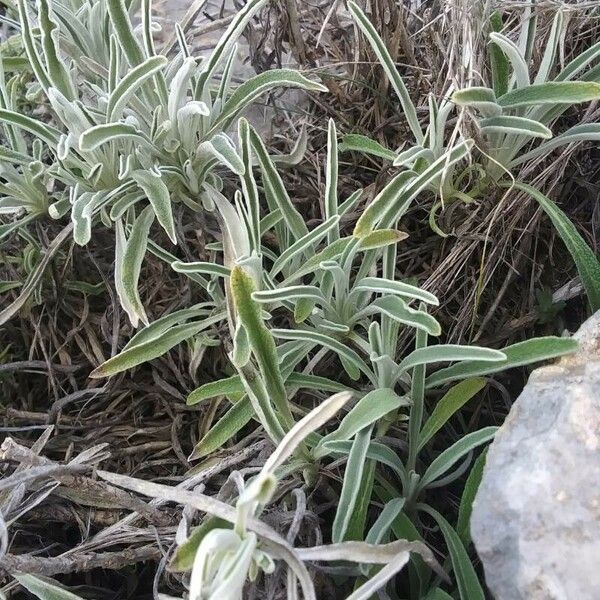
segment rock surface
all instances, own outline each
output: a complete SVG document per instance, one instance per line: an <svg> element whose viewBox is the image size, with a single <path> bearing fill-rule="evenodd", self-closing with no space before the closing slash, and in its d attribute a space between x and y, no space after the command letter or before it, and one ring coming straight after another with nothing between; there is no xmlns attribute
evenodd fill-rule
<svg viewBox="0 0 600 600"><path fill-rule="evenodd" d="M474 504L471 522L471 534L484 567L487 584L497 600L600 600L600 311L584 323L575 337L581 342L577 354L562 358L556 365L536 369L490 447L482 481Z"/></svg>

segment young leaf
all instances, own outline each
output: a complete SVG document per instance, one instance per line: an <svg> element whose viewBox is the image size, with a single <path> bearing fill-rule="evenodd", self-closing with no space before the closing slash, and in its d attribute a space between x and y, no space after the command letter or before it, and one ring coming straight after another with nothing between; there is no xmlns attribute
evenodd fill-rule
<svg viewBox="0 0 600 600"><path fill-rule="evenodd" d="M107 118L107 122L115 122L119 120L129 100L146 81L165 67L168 61L164 56L154 56L147 59L127 73L114 89L109 98L106 110ZM120 0L110 0L110 2L117 2Z"/></svg>
<svg viewBox="0 0 600 600"><path fill-rule="evenodd" d="M504 53L512 64L517 84L517 88L525 88L530 85L529 70L526 62L517 45L508 38L502 34L497 32L492 32L489 39L498 46Z"/></svg>
<svg viewBox="0 0 600 600"><path fill-rule="evenodd" d="M134 141L146 147L152 147L151 142L144 134L131 124L123 123L109 123L95 126L83 132L79 139L79 148L83 151L92 151L109 142L122 139Z"/></svg>
<svg viewBox="0 0 600 600"><path fill-rule="evenodd" d="M334 120L330 118L328 126L328 134L327 153L325 175L326 182L324 208L325 206L325 218L328 219L338 214L338 157L337 134ZM339 239L339 227L335 227L328 232L328 240L330 244L337 239Z"/></svg>
<svg viewBox="0 0 600 600"><path fill-rule="evenodd" d="M144 192L150 202L159 222L173 243L176 244L177 242L171 204L170 193L160 174L150 171L139 170L132 173L131 176Z"/></svg>
<svg viewBox="0 0 600 600"><path fill-rule="evenodd" d="M424 489L444 474L464 456L470 452L475 448L491 440L499 427L490 426L464 436L443 452L432 462L419 482L419 488Z"/></svg>
<svg viewBox="0 0 600 600"><path fill-rule="evenodd" d="M425 423L419 435L419 439L418 450L420 451L429 441L458 410L476 394L484 388L487 381L483 378L470 378L460 382L451 388L436 405L433 411L428 419Z"/></svg>
<svg viewBox="0 0 600 600"><path fill-rule="evenodd" d="M219 396L230 396L244 393L244 388L239 375L229 377L214 382L210 382L202 385L190 393L187 399L187 405L193 405L199 403L205 400Z"/></svg>
<svg viewBox="0 0 600 600"><path fill-rule="evenodd" d="M407 305L405 301L398 296L390 296L379 298L373 302L363 311L360 314L375 311L381 312L397 322L426 331L429 335L438 336L441 334L441 327L435 318L424 311L414 309Z"/></svg>
<svg viewBox="0 0 600 600"><path fill-rule="evenodd" d="M545 213L549 216L575 263L579 274L586 291L591 308L593 312L600 310L600 261L578 232L573 224L557 205L546 196L528 184L516 182L514 186L526 192L539 203Z"/></svg>
<svg viewBox="0 0 600 600"><path fill-rule="evenodd" d="M497 96L501 96L508 91L509 75L509 64L503 51L492 40L489 45L489 52L492 75L493 88ZM500 32L503 27L502 17L498 11L494 11L490 17L490 25L494 32Z"/></svg>
<svg viewBox="0 0 600 600"><path fill-rule="evenodd" d="M146 251L149 231L154 219L154 212L149 205L140 214L136 219L131 229L129 239L125 241L125 236L121 221L117 221L117 237L115 275L115 283L118 295L122 305L126 311L133 326L137 327L139 319L148 326L148 320L138 292L138 283L143 259Z"/></svg>
<svg viewBox="0 0 600 600"><path fill-rule="evenodd" d="M339 146L339 150L342 152L349 151L356 151L386 159L386 160L393 161L396 157L396 153L386 148L374 140L363 135L357 134L347 134L342 138L342 142Z"/></svg>
<svg viewBox="0 0 600 600"><path fill-rule="evenodd" d="M554 358L574 352L578 347L578 342L573 339L548 336L532 339L503 348L504 359L496 362L490 362L478 360L467 361L438 370L426 379L426 387L431 388L447 382L468 377L490 374L508 369Z"/></svg>
<svg viewBox="0 0 600 600"><path fill-rule="evenodd" d="M210 141L204 143L209 151L234 173L241 176L245 174L245 167L230 138L226 135L222 133L218 133L211 138Z"/></svg>

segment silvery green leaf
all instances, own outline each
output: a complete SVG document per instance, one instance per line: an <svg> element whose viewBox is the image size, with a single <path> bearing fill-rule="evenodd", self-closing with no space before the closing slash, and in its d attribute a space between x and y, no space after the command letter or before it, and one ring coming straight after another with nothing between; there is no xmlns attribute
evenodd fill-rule
<svg viewBox="0 0 600 600"><path fill-rule="evenodd" d="M496 44L505 54L511 63L517 84L517 88L525 88L530 85L529 71L525 59L516 44L499 32L492 32L489 39Z"/></svg>
<svg viewBox="0 0 600 600"><path fill-rule="evenodd" d="M348 456L342 487L333 524L331 537L333 543L338 543L344 540L354 512L361 486L362 475L365 467L368 448L371 440L371 436L373 425L366 426L356 434L352 447Z"/></svg>
<svg viewBox="0 0 600 600"><path fill-rule="evenodd" d="M47 68L48 77L52 85L61 91L64 96L69 100L73 101L76 97L75 89L68 70L66 66L59 55L59 34L58 27L51 9L50 0L38 0L38 16L41 35L42 47Z"/></svg>
<svg viewBox="0 0 600 600"><path fill-rule="evenodd" d="M590 48L579 54L570 62L566 65L555 79L555 81L566 81L572 79L599 56L600 56L600 41L593 44Z"/></svg>
<svg viewBox="0 0 600 600"><path fill-rule="evenodd" d="M574 352L578 347L577 341L573 339L548 336L548 337L535 338L511 345L501 349L506 359L499 361L489 362L478 359L470 360L438 370L426 378L426 387L430 388L453 380L499 372L507 369L550 359Z"/></svg>
<svg viewBox="0 0 600 600"><path fill-rule="evenodd" d="M396 158L396 153L386 148L374 140L366 136L358 134L347 134L342 138L342 142L339 146L339 150L342 152L349 151L356 151L386 159L392 161Z"/></svg>
<svg viewBox="0 0 600 600"><path fill-rule="evenodd" d="M267 190L276 206L270 208L279 208L290 231L297 240L309 234L303 218L294 206L288 194L284 184L273 163L269 155L265 146L260 137L252 127L248 126L248 135L259 162ZM239 125L244 130L244 124Z"/></svg>
<svg viewBox="0 0 600 600"><path fill-rule="evenodd" d="M134 141L148 148L152 148L151 141L140 131L135 126L125 123L109 123L94 126L88 129L81 134L79 138L79 149L83 151L92 151L109 142L122 139Z"/></svg>
<svg viewBox="0 0 600 600"><path fill-rule="evenodd" d="M238 368L242 368L249 362L251 355L251 348L246 330L242 324L238 323L236 326L233 338L233 349L231 355L231 362Z"/></svg>
<svg viewBox="0 0 600 600"><path fill-rule="evenodd" d="M135 35L128 16L124 0L106 0L106 5L110 18L110 22L125 56L132 68L142 63L144 59L144 55Z"/></svg>
<svg viewBox="0 0 600 600"><path fill-rule="evenodd" d="M265 4L266 0L250 0L242 9L238 11L233 20L229 25L213 50L208 60L204 61L201 66L201 72L196 86L195 95L195 99L200 100L206 85L223 59L228 55L232 47L254 14Z"/></svg>
<svg viewBox="0 0 600 600"><path fill-rule="evenodd" d="M93 212L96 207L104 198L104 192L84 192L76 198L73 204L71 212L71 218L74 226L73 233L73 237L76 243L82 246L87 244L91 238L91 225Z"/></svg>
<svg viewBox="0 0 600 600"><path fill-rule="evenodd" d="M478 431L471 433L465 435L451 446L445 450L430 464L419 483L419 488L424 489L445 473L463 457L477 447L493 439L498 427L487 427Z"/></svg>
<svg viewBox="0 0 600 600"><path fill-rule="evenodd" d="M170 193L160 174L157 174L152 171L144 171L140 170L132 172L131 176L145 193L159 222L173 243L177 243L175 228L172 211Z"/></svg>
<svg viewBox="0 0 600 600"><path fill-rule="evenodd" d="M167 329L160 334L123 350L118 354L106 361L89 374L89 378L101 378L108 377L154 359L165 353L178 344L198 334L203 330L220 321L226 317L225 312L220 312L201 320L174 326Z"/></svg>
<svg viewBox="0 0 600 600"><path fill-rule="evenodd" d="M342 420L337 429L323 438L318 446L335 441L342 441L350 439L362 429L375 423L389 413L403 406L407 406L410 402L408 397L404 396L398 396L392 389L386 388L381 388L372 391L363 396ZM319 448L314 451L319 455Z"/></svg>
<svg viewBox="0 0 600 600"><path fill-rule="evenodd" d="M244 164L233 143L229 137L222 133L214 135L209 141L201 143L201 148L205 148L210 152L232 171L236 174L240 176L244 174L245 170Z"/></svg>
<svg viewBox="0 0 600 600"><path fill-rule="evenodd" d="M432 151L428 148L424 148L420 146L415 146L397 154L393 160L393 166L406 166L411 168L418 159L424 158L429 163L433 162L434 158Z"/></svg>
<svg viewBox="0 0 600 600"><path fill-rule="evenodd" d="M369 42L381 64L398 97L410 128L416 140L417 144L421 144L424 138L414 105L409 95L403 80L399 73L393 60L383 41L360 7L353 1L349 1L348 7L357 24Z"/></svg>
<svg viewBox="0 0 600 600"><path fill-rule="evenodd" d="M192 77L197 68L197 64L195 59L191 57L186 57L169 84L170 89L168 99L168 110L167 108L168 117L172 123L176 122L178 110L185 105L189 86Z"/></svg>
<svg viewBox="0 0 600 600"><path fill-rule="evenodd" d="M357 319L362 318L362 315L369 315L378 312L386 315L392 319L402 324L411 326L426 331L429 335L438 336L441 334L441 327L435 318L424 311L411 308L401 297L389 295L379 298L374 301L367 307L358 313Z"/></svg>
<svg viewBox="0 0 600 600"><path fill-rule="evenodd" d="M27 6L25 0L17 0L19 18L21 29L21 39L32 70L40 86L45 90L51 87L51 83L46 70L43 64L42 56L39 52L33 35L31 23Z"/></svg>
<svg viewBox="0 0 600 600"><path fill-rule="evenodd" d="M267 304L275 302L293 301L303 298L311 299L323 306L330 306L328 302L319 288L315 286L305 285L292 286L276 288L272 290L264 290L252 293L252 298L256 301L263 304Z"/></svg>
<svg viewBox="0 0 600 600"><path fill-rule="evenodd" d="M496 116L482 119L479 124L483 133L488 134L499 133L523 135L529 137L547 139L552 138L552 131L547 127L538 121L518 116Z"/></svg>
<svg viewBox="0 0 600 600"><path fill-rule="evenodd" d="M336 226L339 221L338 215L332 217L301 237L278 256L274 263L270 273L271 277L275 277L285 266L289 262L324 237L330 229ZM320 263L315 260L314 269L318 268Z"/></svg>
<svg viewBox="0 0 600 600"><path fill-rule="evenodd" d="M556 13L551 30L548 36L545 50L537 73L533 83L536 84L544 83L548 79L555 60L556 52L560 43L563 30L563 26L564 18L562 10L559 8Z"/></svg>
<svg viewBox="0 0 600 600"><path fill-rule="evenodd" d="M230 269L216 263L212 263L199 261L199 262L186 263L179 261L175 261L170 264L174 271L181 273L200 273L219 276L217 277L230 277Z"/></svg>
<svg viewBox="0 0 600 600"><path fill-rule="evenodd" d="M310 341L328 348L333 351L339 356L344 358L348 366L351 366L351 372L347 373L356 380L362 372L372 379L373 375L365 363L355 351L331 336L319 332L315 330L298 330L272 329L271 333L275 338L290 340L303 340Z"/></svg>
<svg viewBox="0 0 600 600"><path fill-rule="evenodd" d="M241 84L233 93L224 105L222 111L216 119L209 134L226 128L230 125L237 115L255 101L259 96L276 87L297 88L312 91L328 91L326 87L305 77L297 71L292 69L274 69L259 74Z"/></svg>
<svg viewBox="0 0 600 600"><path fill-rule="evenodd" d="M402 360L399 366L399 370L403 371L419 365L423 365L438 362L463 361L499 362L506 360L506 355L502 352L497 350L474 346L470 346L449 344L439 344L439 345L420 348L410 353L406 358Z"/></svg>
<svg viewBox="0 0 600 600"><path fill-rule="evenodd" d="M127 313L133 327L137 327L140 320L148 326L148 319L139 295L138 284L142 262L146 251L149 231L154 219L155 214L151 206L147 206L134 221L129 237L126 241L123 226L121 219L116 222L117 233L115 271L115 285L121 304Z"/></svg>
<svg viewBox="0 0 600 600"><path fill-rule="evenodd" d="M366 277L359 280L352 290L359 292L374 292L386 294L392 294L411 299L416 299L435 306L439 306L439 301L436 296L416 286L399 281L376 277Z"/></svg>
<svg viewBox="0 0 600 600"><path fill-rule="evenodd" d="M324 203L326 220L338 214L338 158L337 133L334 120L329 118L328 129L328 133L327 152L325 174L325 198ZM328 241L331 243L339 238L339 227L337 226L328 231Z"/></svg>
<svg viewBox="0 0 600 600"><path fill-rule="evenodd" d="M61 135L60 131L35 119L7 109L0 109L0 121L19 127L35 135L52 147L55 147L58 143Z"/></svg>
<svg viewBox="0 0 600 600"><path fill-rule="evenodd" d="M378 229L362 237L358 243L357 250L364 251L382 248L395 244L409 237L408 234L402 231L394 229Z"/></svg>
<svg viewBox="0 0 600 600"><path fill-rule="evenodd" d="M167 59L162 56L153 56L144 61L127 73L117 85L110 95L106 111L108 122L114 122L120 119L125 108L130 99L147 80L164 68L167 63ZM119 2L119 0L108 0L111 2Z"/></svg>
<svg viewBox="0 0 600 600"><path fill-rule="evenodd" d="M600 123L590 123L588 124L575 125L563 133L540 145L528 152L523 154L511 161L511 165L514 166L528 162L541 156L545 156L555 149L561 146L582 141L600 141Z"/></svg>
<svg viewBox="0 0 600 600"><path fill-rule="evenodd" d="M46 578L42 578L28 574L15 574L14 577L21 586L41 600L84 600L83 598L59 586L51 580Z"/></svg>
<svg viewBox="0 0 600 600"><path fill-rule="evenodd" d="M502 113L502 109L497 103L495 92L491 88L475 86L455 91L452 95L452 101L459 106L470 106L476 108L485 116L497 116Z"/></svg>
<svg viewBox="0 0 600 600"><path fill-rule="evenodd" d="M511 91L498 98L498 103L503 109L534 105L549 104L563 104L568 105L592 101L600 99L600 83L583 81L560 81L534 85Z"/></svg>

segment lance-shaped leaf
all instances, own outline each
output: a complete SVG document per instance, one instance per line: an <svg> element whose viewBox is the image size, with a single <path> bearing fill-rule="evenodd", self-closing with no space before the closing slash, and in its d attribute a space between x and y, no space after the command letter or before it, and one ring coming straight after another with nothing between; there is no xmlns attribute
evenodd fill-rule
<svg viewBox="0 0 600 600"><path fill-rule="evenodd" d="M58 27L50 8L50 4L48 0L38 0L38 13L41 36L42 47L46 62L48 76L53 86L60 90L67 99L73 101L76 97L76 93L70 76L66 66L60 57L58 49L59 39L59 34Z"/></svg>
<svg viewBox="0 0 600 600"><path fill-rule="evenodd" d="M131 66L136 66L143 62L144 56L141 48L137 40L127 13L124 0L105 0L110 18L110 22L116 34L119 44L122 49L124 54Z"/></svg>
<svg viewBox="0 0 600 600"><path fill-rule="evenodd" d="M509 65L505 53L492 40L489 45L489 55L492 74L493 88L497 96L502 95L508 91L509 77ZM490 26L493 31L500 32L503 27L503 23L501 15L498 11L494 11L490 16Z"/></svg>
<svg viewBox="0 0 600 600"><path fill-rule="evenodd" d="M395 65L394 61L381 38L372 24L358 5L351 0L348 4L348 8L352 14L357 24L367 39L380 62L398 97L410 128L415 138L417 144L421 144L424 138L420 124L417 116L416 109L408 93L406 86Z"/></svg>
<svg viewBox="0 0 600 600"><path fill-rule="evenodd" d="M294 301L303 298L310 299L323 306L330 306L330 304L324 296L320 289L316 286L304 285L293 286L277 288L273 290L266 290L253 293L252 298L256 301L263 304L277 302Z"/></svg>
<svg viewBox="0 0 600 600"><path fill-rule="evenodd" d="M118 220L116 224L116 238L115 285L121 304L127 313L133 326L137 327L139 320L148 326L148 320L143 305L139 296L138 285L142 262L146 251L149 231L154 219L154 212L151 206L147 206L136 219L131 229L129 239L126 240L122 221Z"/></svg>
<svg viewBox="0 0 600 600"><path fill-rule="evenodd" d="M17 0L18 6L19 18L21 29L21 38L29 63L34 74L41 87L45 90L49 89L52 85L42 61L42 57L38 51L33 34L27 6L25 0Z"/></svg>
<svg viewBox="0 0 600 600"><path fill-rule="evenodd" d="M129 100L148 79L165 67L168 61L164 56L154 56L147 59L127 73L114 89L109 98L106 111L107 117L107 122L114 122L119 120Z"/></svg>
<svg viewBox="0 0 600 600"><path fill-rule="evenodd" d="M513 90L498 98L497 102L503 109L524 106L546 104L563 104L568 105L596 100L600 99L600 83L583 81L562 81L560 82L549 82L542 84L533 85L523 88Z"/></svg>
<svg viewBox="0 0 600 600"><path fill-rule="evenodd" d="M148 148L152 148L152 144L145 134L132 125L127 123L109 123L95 126L82 133L79 139L79 148L83 151L92 151L109 142L123 139L136 142Z"/></svg>
<svg viewBox="0 0 600 600"><path fill-rule="evenodd" d="M498 46L505 54L511 63L513 68L518 89L519 88L524 88L530 85L529 71L525 59L516 44L502 34L497 32L492 32L490 35L490 40Z"/></svg>
<svg viewBox="0 0 600 600"><path fill-rule="evenodd" d="M416 286L402 282L383 278L373 277L364 277L354 286L353 291L362 292L374 292L388 294L392 294L411 299L419 300L431 305L438 306L439 302L436 296Z"/></svg>
<svg viewBox="0 0 600 600"><path fill-rule="evenodd" d="M506 356L502 361L490 362L478 360L469 360L437 371L429 376L426 380L426 387L430 388L451 381L468 377L490 374L508 369L558 357L576 351L579 343L573 339L548 336L548 337L535 338L503 348L502 353Z"/></svg>
<svg viewBox="0 0 600 600"><path fill-rule="evenodd" d="M132 173L131 176L144 192L149 200L159 222L173 243L176 244L177 242L171 204L170 193L160 174L157 174L152 171L144 171L140 170Z"/></svg>
<svg viewBox="0 0 600 600"><path fill-rule="evenodd" d="M336 353L344 363L344 367L349 369L348 375L355 380L359 378L361 372L365 373L370 379L373 379L373 374L365 363L355 351L336 339L329 335L318 332L314 330L296 330L274 329L270 331L274 337L281 339L310 341L328 348Z"/></svg>
<svg viewBox="0 0 600 600"><path fill-rule="evenodd" d="M429 335L438 336L441 334L441 327L435 318L424 311L414 309L407 305L405 301L398 296L386 296L377 299L357 315L357 319L365 315L372 314L377 312L381 313L402 324L411 326L426 331Z"/></svg>
<svg viewBox="0 0 600 600"><path fill-rule="evenodd" d="M363 251L381 248L397 243L409 237L407 233L396 229L380 229L370 233L361 238L357 248L362 251Z"/></svg>
<svg viewBox="0 0 600 600"><path fill-rule="evenodd" d="M475 570L465 548L456 532L444 518L444 517L432 508L424 504L420 504L416 507L426 512L434 518L440 528L445 540L451 560L453 570L460 596L460 600L485 600L485 596L476 574Z"/></svg>
<svg viewBox="0 0 600 600"><path fill-rule="evenodd" d="M555 79L555 81L566 81L571 79L574 77L600 56L600 41L595 43L585 51L579 54L569 63L568 63Z"/></svg>
<svg viewBox="0 0 600 600"><path fill-rule="evenodd" d="M195 98L200 100L207 83L224 57L229 56L232 47L253 15L265 4L266 0L250 0L242 9L238 11L233 20L229 25L224 33L220 38L208 59L201 64L201 73L198 79L195 91Z"/></svg>
<svg viewBox="0 0 600 600"><path fill-rule="evenodd" d="M496 95L491 88L475 86L455 91L452 96L452 101L459 106L468 106L478 109L484 116L496 116L502 114L502 108L497 104Z"/></svg>
<svg viewBox="0 0 600 600"><path fill-rule="evenodd" d="M171 268L178 273L200 273L222 277L230 277L230 269L227 268L219 264L201 261L188 263L177 261L171 262Z"/></svg>
<svg viewBox="0 0 600 600"><path fill-rule="evenodd" d="M511 161L511 165L514 166L529 162L541 156L547 155L553 150L563 145L584 141L600 141L600 123L591 123L587 124L576 125L559 135Z"/></svg>
<svg viewBox="0 0 600 600"><path fill-rule="evenodd" d="M196 460L208 455L221 448L241 430L254 416L254 410L248 397L244 396L240 401L236 403L222 416L215 423L196 445L188 460Z"/></svg>
<svg viewBox="0 0 600 600"><path fill-rule="evenodd" d="M487 134L500 133L523 135L530 137L548 139L552 137L552 131L540 122L527 118L515 116L497 116L482 119L479 124L483 133Z"/></svg>
<svg viewBox="0 0 600 600"><path fill-rule="evenodd" d="M52 147L54 147L58 144L60 136L60 131L35 119L7 109L0 109L0 121L4 122L8 124L17 126L35 135Z"/></svg>
<svg viewBox="0 0 600 600"><path fill-rule="evenodd" d="M287 263L317 242L328 233L328 231L337 225L339 221L339 216L335 215L312 230L301 237L277 257L273 264L270 274L272 278L281 271ZM317 269L322 260L317 261L315 256L310 259L312 265L314 265L313 269Z"/></svg>
<svg viewBox="0 0 600 600"><path fill-rule="evenodd" d="M419 488L424 489L449 470L463 457L477 447L493 439L498 427L487 427L464 436L443 452L432 462L419 482Z"/></svg>
<svg viewBox="0 0 600 600"><path fill-rule="evenodd" d="M82 597L75 594L58 585L46 578L40 578L33 575L25 574L15 574L14 577L19 583L24 588L36 596L39 600L84 600Z"/></svg>
<svg viewBox="0 0 600 600"><path fill-rule="evenodd" d="M210 141L204 142L201 146L210 152L234 173L241 176L245 174L245 166L234 145L230 138L222 132L213 136Z"/></svg>
<svg viewBox="0 0 600 600"><path fill-rule="evenodd" d="M367 453L370 443L373 426L367 426L357 433L352 446L345 469L343 483L332 528L332 543L338 543L343 541L350 525L355 508L357 503L366 462Z"/></svg>
<svg viewBox="0 0 600 600"><path fill-rule="evenodd" d="M230 287L237 315L246 330L252 351L260 370L263 382L271 400L288 426L293 424L282 375L279 367L276 346L270 331L264 324L261 310L259 305L251 296L257 290L251 278L240 266L236 266L231 270Z"/></svg>
<svg viewBox="0 0 600 600"><path fill-rule="evenodd" d="M298 239L309 234L308 230L303 218L294 206L288 194L284 184L271 159L264 144L256 132L252 127L248 126L249 139L255 152L261 167L266 186L269 188L273 200L277 205L292 234Z"/></svg>
<svg viewBox="0 0 600 600"><path fill-rule="evenodd" d="M175 326L168 329L160 335L124 350L119 354L107 360L90 374L89 378L101 378L108 377L154 359L165 353L178 344L196 335L201 331L224 319L226 313L218 313L200 321L196 321Z"/></svg>
<svg viewBox="0 0 600 600"><path fill-rule="evenodd" d="M330 119L328 125L328 135L326 164L325 175L325 199L324 201L325 215L326 220L338 214L338 158L337 133L334 120ZM328 232L328 241L331 243L339 238L339 227L337 226Z"/></svg>
<svg viewBox="0 0 600 600"><path fill-rule="evenodd" d="M500 362L506 360L506 355L501 351L481 347L447 344L441 344L439 345L416 349L408 355L400 364L398 368L400 372L411 368L415 366L438 362L465 361Z"/></svg>
<svg viewBox="0 0 600 600"><path fill-rule="evenodd" d="M356 151L386 159L392 161L396 158L396 152L388 149L383 146L376 141L366 136L358 134L347 134L342 139L342 143L338 145L341 152L350 151Z"/></svg>
<svg viewBox="0 0 600 600"><path fill-rule="evenodd" d="M337 429L323 438L319 444L319 448L330 442L349 440L362 429L372 424L376 423L387 414L403 406L407 406L410 402L408 397L397 395L392 389L386 388L382 388L372 391L363 396L342 420ZM323 454L318 447L315 451L317 457Z"/></svg>
<svg viewBox="0 0 600 600"><path fill-rule="evenodd" d="M328 91L326 87L305 77L297 71L292 69L274 69L258 74L240 85L225 103L221 112L215 121L209 134L227 128L239 113L245 109L264 93L276 87L297 88L309 91Z"/></svg>
<svg viewBox="0 0 600 600"><path fill-rule="evenodd" d="M537 201L554 225L575 263L586 292L592 311L600 310L600 261L578 232L573 224L562 210L549 198L528 184L516 182L514 186L524 191Z"/></svg>
<svg viewBox="0 0 600 600"><path fill-rule="evenodd" d="M458 383L449 390L436 405L430 416L425 423L419 435L418 451L420 451L439 430L443 427L446 422L472 398L485 387L487 381L483 378L470 378Z"/></svg>

